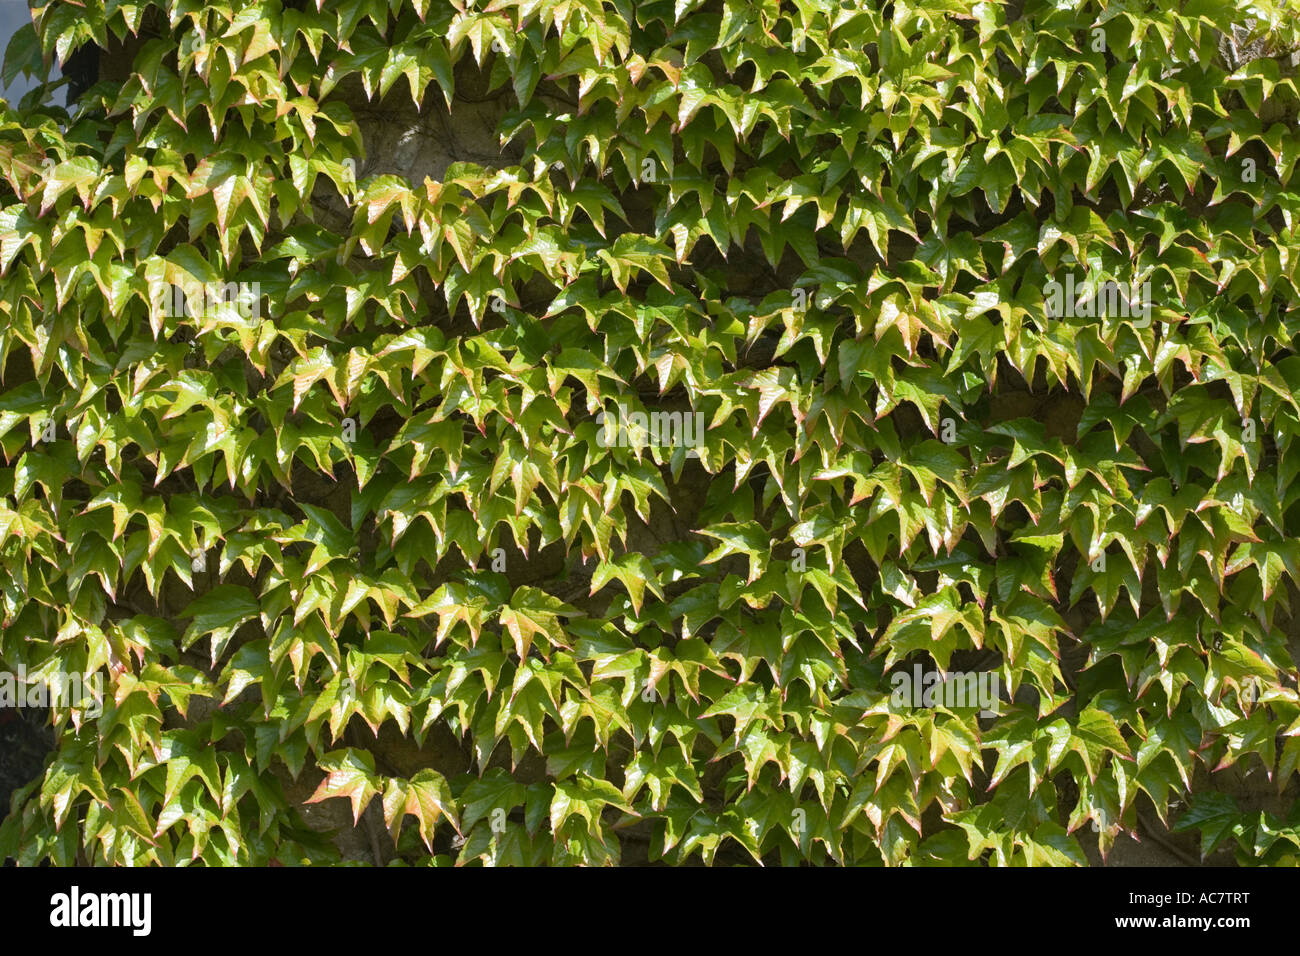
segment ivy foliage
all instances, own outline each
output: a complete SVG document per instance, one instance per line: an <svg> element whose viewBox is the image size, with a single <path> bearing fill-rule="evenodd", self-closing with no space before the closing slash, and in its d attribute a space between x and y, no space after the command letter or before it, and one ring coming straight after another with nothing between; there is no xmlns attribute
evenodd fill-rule
<svg viewBox="0 0 1300 956"><path fill-rule="evenodd" d="M1248 864L1298 861L1300 726L1293 602L1300 577L1300 360L1298 19L1282 5L1214 0L842 0L411 0L87 0L38 4L5 58L9 74L67 60L88 43L119 69L62 111L45 87L0 111L0 662L35 679L103 678L103 712L56 704L57 747L0 828L0 852L25 864L292 864L352 858L315 815L341 805L348 824L388 829L379 859L424 865L808 862L860 865L1076 864L1156 819ZM452 131L433 174L416 183L372 147L392 115ZM998 701L898 699L899 679L937 670L997 681ZM1049 301L1066 277L1140 289L1145 311ZM669 421L702 423L692 441L647 442L635 427L609 442L608 422ZM486 122L497 156L467 161L456 132ZM229 283L253 291L254 309L196 292ZM1229 785L1253 773L1272 797Z"/></svg>

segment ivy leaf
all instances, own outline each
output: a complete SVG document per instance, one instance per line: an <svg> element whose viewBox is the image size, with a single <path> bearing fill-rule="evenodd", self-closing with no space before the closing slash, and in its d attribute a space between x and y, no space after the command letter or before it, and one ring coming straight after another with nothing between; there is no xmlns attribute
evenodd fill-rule
<svg viewBox="0 0 1300 956"><path fill-rule="evenodd" d="M520 660L526 660L536 636L541 634L546 640L541 646L544 657L552 648L569 646L563 627L559 620L560 616L581 617L580 612L552 596L536 588L525 586L515 591L508 606L502 608L499 615L501 623L510 633Z"/></svg>
<svg viewBox="0 0 1300 956"><path fill-rule="evenodd" d="M442 775L431 769L424 769L408 780L390 778L382 799L385 817L395 844L403 821L406 815L416 816L420 834L427 848L432 852L432 837L436 823L445 817L457 832L461 832L455 816L455 805L447 782ZM331 796L339 794L331 792Z"/></svg>
<svg viewBox="0 0 1300 956"><path fill-rule="evenodd" d="M318 803L330 798L345 797L351 801L355 823L359 823L360 815L380 789L381 781L375 770L373 758L369 753L352 748L328 752L320 758L319 765L326 775L310 798L306 799L306 803Z"/></svg>
<svg viewBox="0 0 1300 956"><path fill-rule="evenodd" d="M181 646L186 649L203 636L211 636L211 655L213 662L220 658L239 627L259 614L260 606L246 587L232 584L223 584L217 586L190 603L181 615L192 619L181 640Z"/></svg>

